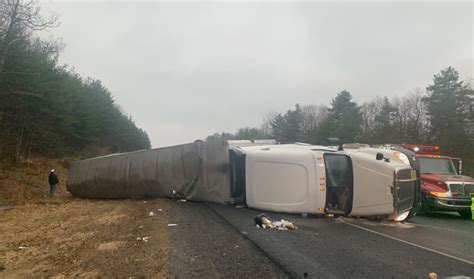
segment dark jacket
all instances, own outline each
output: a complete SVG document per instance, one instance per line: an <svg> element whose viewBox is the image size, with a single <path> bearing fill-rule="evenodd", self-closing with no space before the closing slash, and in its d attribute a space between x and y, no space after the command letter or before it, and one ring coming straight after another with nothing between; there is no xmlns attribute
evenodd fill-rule
<svg viewBox="0 0 474 279"><path fill-rule="evenodd" d="M52 172L49 174L49 178L48 178L50 186L51 185L58 184L59 182L59 180L56 174Z"/></svg>

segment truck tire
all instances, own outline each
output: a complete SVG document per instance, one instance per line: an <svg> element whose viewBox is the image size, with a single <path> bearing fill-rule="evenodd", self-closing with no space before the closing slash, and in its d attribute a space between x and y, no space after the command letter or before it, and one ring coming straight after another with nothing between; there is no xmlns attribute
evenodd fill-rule
<svg viewBox="0 0 474 279"><path fill-rule="evenodd" d="M421 193L419 175L419 168L415 168L417 169L417 176L418 178L415 185L414 202L413 207L410 211L409 215L406 220L408 220L412 218L416 215L417 215L418 210L421 205L420 202L421 196L420 198Z"/></svg>
<svg viewBox="0 0 474 279"><path fill-rule="evenodd" d="M421 195L418 203L416 215L422 216L426 216L429 215L430 212L429 207L427 203L426 197L422 194Z"/></svg>
<svg viewBox="0 0 474 279"><path fill-rule="evenodd" d="M458 211L461 217L467 219L471 219L472 217L472 212L469 210L460 210L462 211Z"/></svg>

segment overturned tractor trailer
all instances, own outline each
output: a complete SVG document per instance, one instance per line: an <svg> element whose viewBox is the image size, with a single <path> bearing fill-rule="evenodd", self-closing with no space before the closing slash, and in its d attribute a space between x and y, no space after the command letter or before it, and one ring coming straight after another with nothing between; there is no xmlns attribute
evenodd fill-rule
<svg viewBox="0 0 474 279"><path fill-rule="evenodd" d="M279 212L294 213L321 214L331 213L349 216L379 216L397 221L405 220L414 203L416 174L414 170L399 160L390 150L378 149L354 149L339 151L332 147L301 144L275 144L271 142L227 141L205 142L198 141L189 144L113 155L84 160L73 163L67 183L68 190L76 197L93 198L174 197L191 200L231 204L245 203L249 208Z"/></svg>

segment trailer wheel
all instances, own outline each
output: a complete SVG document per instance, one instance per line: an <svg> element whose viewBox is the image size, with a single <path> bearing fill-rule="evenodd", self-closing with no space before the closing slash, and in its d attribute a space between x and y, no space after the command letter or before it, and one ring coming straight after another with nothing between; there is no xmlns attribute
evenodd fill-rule
<svg viewBox="0 0 474 279"><path fill-rule="evenodd" d="M462 211L458 211L461 217L467 219L471 219L472 217L472 212L469 210L460 210Z"/></svg>

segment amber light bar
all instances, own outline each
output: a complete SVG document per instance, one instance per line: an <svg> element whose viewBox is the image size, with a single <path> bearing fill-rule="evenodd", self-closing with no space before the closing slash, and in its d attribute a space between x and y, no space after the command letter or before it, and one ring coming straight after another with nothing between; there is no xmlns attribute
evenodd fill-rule
<svg viewBox="0 0 474 279"><path fill-rule="evenodd" d="M405 144L400 144L399 146L403 147L403 148L411 150L418 154L424 154L439 155L441 150L440 151L440 146L421 145Z"/></svg>

